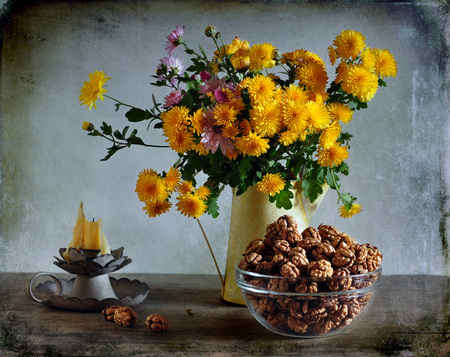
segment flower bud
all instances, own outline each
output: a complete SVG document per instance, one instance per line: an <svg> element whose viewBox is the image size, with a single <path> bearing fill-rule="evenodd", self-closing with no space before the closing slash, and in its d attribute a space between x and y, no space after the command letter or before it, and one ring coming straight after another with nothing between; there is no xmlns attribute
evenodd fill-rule
<svg viewBox="0 0 450 357"><path fill-rule="evenodd" d="M215 32L215 36L214 34L215 39L220 39L221 38L221 34L222 33L218 32L216 34Z"/></svg>
<svg viewBox="0 0 450 357"><path fill-rule="evenodd" d="M88 131L93 131L94 129L94 125L92 123L84 121L82 125L82 129Z"/></svg>
<svg viewBox="0 0 450 357"><path fill-rule="evenodd" d="M209 26L205 29L204 33L206 37L212 37L216 34L216 30L215 30L214 26Z"/></svg>

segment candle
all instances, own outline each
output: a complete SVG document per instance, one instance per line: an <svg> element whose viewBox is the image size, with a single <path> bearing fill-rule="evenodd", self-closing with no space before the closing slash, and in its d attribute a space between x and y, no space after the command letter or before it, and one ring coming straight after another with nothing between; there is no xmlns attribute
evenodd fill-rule
<svg viewBox="0 0 450 357"><path fill-rule="evenodd" d="M73 236L66 250L63 254L65 261L72 262L68 253L69 248L95 250L99 250L101 255L105 254L109 254L111 250L105 235L102 230L102 224L101 219L94 221L87 220L84 214L84 207L83 202L80 202L77 218L73 230Z"/></svg>

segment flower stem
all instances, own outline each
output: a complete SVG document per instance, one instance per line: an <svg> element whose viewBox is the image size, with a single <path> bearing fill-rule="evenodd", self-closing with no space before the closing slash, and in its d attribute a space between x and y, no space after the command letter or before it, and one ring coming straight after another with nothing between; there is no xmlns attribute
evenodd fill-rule
<svg viewBox="0 0 450 357"><path fill-rule="evenodd" d="M222 287L224 287L224 281L221 273L219 267L212 249L210 245L209 241L203 228L201 224L199 219L197 217L196 221L197 221L200 228L207 244L211 254L217 271L220 279L221 281Z"/></svg>

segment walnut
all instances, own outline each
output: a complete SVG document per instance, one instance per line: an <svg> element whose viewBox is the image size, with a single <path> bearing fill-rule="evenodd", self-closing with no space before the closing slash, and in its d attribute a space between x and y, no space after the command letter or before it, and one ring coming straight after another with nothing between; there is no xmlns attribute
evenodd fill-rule
<svg viewBox="0 0 450 357"><path fill-rule="evenodd" d="M267 319L268 324L276 327L283 328L287 322L287 314L282 312L278 312L268 316Z"/></svg>
<svg viewBox="0 0 450 357"><path fill-rule="evenodd" d="M289 252L291 249L291 247L288 241L284 240L278 240L274 242L274 244L273 248L275 253L281 253L285 254Z"/></svg>
<svg viewBox="0 0 450 357"><path fill-rule="evenodd" d="M360 264L366 261L368 257L368 249L366 246L357 244L354 249L355 253L355 263Z"/></svg>
<svg viewBox="0 0 450 357"><path fill-rule="evenodd" d="M131 308L127 307L120 307L115 310L114 315L114 321L119 325L125 327L130 327L136 325L138 317L134 311Z"/></svg>
<svg viewBox="0 0 450 357"><path fill-rule="evenodd" d="M244 257L240 262L239 261L238 268L239 268L246 271L250 270L250 263L249 265Z"/></svg>
<svg viewBox="0 0 450 357"><path fill-rule="evenodd" d="M302 238L304 239L313 238L318 241L321 242L322 239L319 232L316 228L312 227L307 227L302 233Z"/></svg>
<svg viewBox="0 0 450 357"><path fill-rule="evenodd" d="M341 320L343 320L348 314L348 306L344 304L337 304L337 309L335 310L331 313L329 315L330 320L334 321L337 324L339 324Z"/></svg>
<svg viewBox="0 0 450 357"><path fill-rule="evenodd" d="M255 266L262 260L262 256L259 254L255 252L253 252L245 256L245 259L247 263L251 265L255 265Z"/></svg>
<svg viewBox="0 0 450 357"><path fill-rule="evenodd" d="M309 263L309 261L307 257L306 252L303 248L297 247L295 247L288 255L289 261L295 265L302 271L306 271Z"/></svg>
<svg viewBox="0 0 450 357"><path fill-rule="evenodd" d="M318 291L318 286L316 282L300 282L299 284L298 282L295 288L295 291L299 293L317 293Z"/></svg>
<svg viewBox="0 0 450 357"><path fill-rule="evenodd" d="M269 315L273 313L276 309L277 307L276 300L271 298L260 298L258 302L258 304L256 308L257 313L261 315Z"/></svg>
<svg viewBox="0 0 450 357"><path fill-rule="evenodd" d="M363 244L362 246L366 247L368 251L368 255L367 259L368 267L369 271L373 271L376 270L381 263L382 261L382 255L376 247L370 244Z"/></svg>
<svg viewBox="0 0 450 357"><path fill-rule="evenodd" d="M149 330L157 332L163 332L167 330L169 325L169 321L168 318L157 313L154 313L147 317L145 324Z"/></svg>
<svg viewBox="0 0 450 357"><path fill-rule="evenodd" d="M310 309L304 314L304 316L303 321L309 325L317 324L319 322L327 316L326 308L322 307L318 307Z"/></svg>
<svg viewBox="0 0 450 357"><path fill-rule="evenodd" d="M287 324L290 329L296 333L303 334L308 330L308 324L307 324L301 320L293 316L289 316L287 320Z"/></svg>
<svg viewBox="0 0 450 357"><path fill-rule="evenodd" d="M296 229L295 230L289 231L284 231L280 234L281 238L287 241L293 246L297 245L302 239L301 233Z"/></svg>
<svg viewBox="0 0 450 357"><path fill-rule="evenodd" d="M333 274L333 269L330 262L326 260L322 259L321 260L315 261L310 262L308 266L308 272L309 276L314 277L321 277L319 278L327 277L331 277Z"/></svg>
<svg viewBox="0 0 450 357"><path fill-rule="evenodd" d="M347 246L343 246L341 245L340 247L336 249L336 252L332 260L333 265L337 267L343 267L348 268L352 266L354 262L355 258L355 255L353 251Z"/></svg>
<svg viewBox="0 0 450 357"><path fill-rule="evenodd" d="M289 286L288 282L284 279L276 278L272 279L271 278L267 286L268 290L279 292L285 292L289 290Z"/></svg>
<svg viewBox="0 0 450 357"><path fill-rule="evenodd" d="M300 271L298 267L292 263L291 262L287 262L281 267L280 272L282 276L295 278L300 276Z"/></svg>
<svg viewBox="0 0 450 357"><path fill-rule="evenodd" d="M352 278L350 277L346 278L342 278L340 277L345 277L350 275L351 274L349 269L345 268L339 268L334 271L333 276L337 278L332 280L328 281L328 288L332 291L342 291L349 290L352 284Z"/></svg>
<svg viewBox="0 0 450 357"><path fill-rule="evenodd" d="M266 285L266 283L264 279L262 278L254 278L250 280L249 283L256 287L265 287Z"/></svg>
<svg viewBox="0 0 450 357"><path fill-rule="evenodd" d="M290 305L290 309L289 311L291 316L295 317L299 319L303 317L303 316L308 310L308 301L304 300L306 301L293 301Z"/></svg>
<svg viewBox="0 0 450 357"><path fill-rule="evenodd" d="M322 242L317 245L312 251L312 256L313 256L315 260L319 260L324 259L328 260L333 257L335 253L335 249L334 248L331 244L326 242Z"/></svg>
<svg viewBox="0 0 450 357"><path fill-rule="evenodd" d="M256 272L260 273L261 274L270 274L274 267L274 265L272 262L268 261L261 261L257 264L256 268Z"/></svg>
<svg viewBox="0 0 450 357"><path fill-rule="evenodd" d="M368 265L367 261L365 261L361 263L354 263L349 269L351 274L364 274L369 272Z"/></svg>
<svg viewBox="0 0 450 357"><path fill-rule="evenodd" d="M280 298L276 300L276 301L278 305L278 309L284 312L288 312L290 311L291 303L295 302L294 301L293 299L287 298Z"/></svg>
<svg viewBox="0 0 450 357"><path fill-rule="evenodd" d="M278 236L278 231L276 222L274 222L268 225L267 224L266 230L266 234L265 236L270 239L269 240L273 237Z"/></svg>
<svg viewBox="0 0 450 357"><path fill-rule="evenodd" d="M316 246L320 243L321 243L321 238L318 231L314 228L313 227L309 227L302 232L302 237L303 239L296 245L299 247L303 248L308 252L309 252Z"/></svg>
<svg viewBox="0 0 450 357"><path fill-rule="evenodd" d="M122 306L117 305L113 305L108 307L107 307L102 310L102 314L105 318L105 320L110 321L114 321L114 316L115 310L121 307Z"/></svg>
<svg viewBox="0 0 450 357"><path fill-rule="evenodd" d="M288 260L282 253L277 253L279 254L274 255L271 262L272 262L273 265L277 266L281 266L285 264Z"/></svg>
<svg viewBox="0 0 450 357"><path fill-rule="evenodd" d="M288 230L292 230L297 228L297 224L295 220L292 216L288 215L284 215L284 216L279 217L276 222L276 227L277 225L278 232L280 232Z"/></svg>
<svg viewBox="0 0 450 357"><path fill-rule="evenodd" d="M347 234L343 232L342 231L339 235L341 238L343 243L344 241L348 246L352 246L356 244L358 244L356 240Z"/></svg>
<svg viewBox="0 0 450 357"><path fill-rule="evenodd" d="M331 241L333 237L334 237L340 234L340 231L336 228L335 227L330 225L320 224L318 228L319 233L322 239L322 240L326 240Z"/></svg>
<svg viewBox="0 0 450 357"><path fill-rule="evenodd" d="M245 249L243 254L246 255L251 254L249 253L255 252L258 254L263 254L265 247L262 239L256 239L249 243Z"/></svg>

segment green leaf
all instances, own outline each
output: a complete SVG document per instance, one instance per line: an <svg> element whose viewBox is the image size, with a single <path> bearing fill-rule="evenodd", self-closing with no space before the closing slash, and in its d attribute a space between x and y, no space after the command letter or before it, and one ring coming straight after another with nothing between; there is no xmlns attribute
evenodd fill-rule
<svg viewBox="0 0 450 357"><path fill-rule="evenodd" d="M112 127L105 122L103 122L100 128L102 131L104 135L112 135Z"/></svg>
<svg viewBox="0 0 450 357"><path fill-rule="evenodd" d="M179 103L178 105L183 106L185 106L189 108L192 108L194 101L192 96L188 91L183 97Z"/></svg>
<svg viewBox="0 0 450 357"><path fill-rule="evenodd" d="M137 108L131 108L125 115L129 122L139 122L145 120L150 119L151 116L149 111L148 110L144 110Z"/></svg>
<svg viewBox="0 0 450 357"><path fill-rule="evenodd" d="M217 203L218 198L213 196L210 196L207 203L208 206L207 213L211 215L213 218L217 218L219 214L219 207Z"/></svg>
<svg viewBox="0 0 450 357"><path fill-rule="evenodd" d="M273 197L275 197L275 201L276 207L280 209L284 209L288 210L292 208L292 204L291 199L293 198L293 194L291 190L288 189L284 189L278 193Z"/></svg>
<svg viewBox="0 0 450 357"><path fill-rule="evenodd" d="M348 193L341 193L340 196L340 198L343 204L349 207L351 206L355 199L356 198L352 196Z"/></svg>

